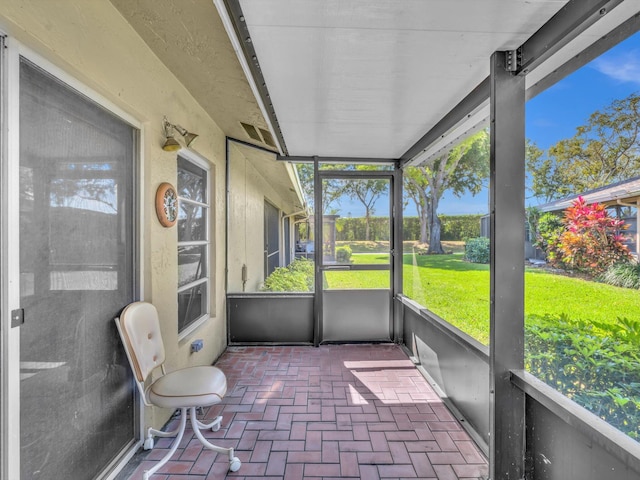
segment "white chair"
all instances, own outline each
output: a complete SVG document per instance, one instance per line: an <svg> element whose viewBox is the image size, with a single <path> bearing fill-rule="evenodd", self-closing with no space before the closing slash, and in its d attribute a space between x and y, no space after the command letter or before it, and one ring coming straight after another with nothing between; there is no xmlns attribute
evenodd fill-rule
<svg viewBox="0 0 640 480"><path fill-rule="evenodd" d="M199 421L196 416L196 408L207 407L220 403L227 390L226 375L219 369L212 366L199 366L189 367L166 373L164 365L165 359L165 351L161 333L157 310L152 304L144 302L136 302L127 306L116 320L116 324L135 377L136 383L146 406L154 405L163 408L180 409L180 424L174 431L166 432L149 428L144 443L144 450L151 450L154 445L153 437L176 437L169 452L152 468L144 473L144 480L147 480L165 464L175 452L182 439L185 429L188 414L194 432L204 447L229 456L229 470L235 472L240 468L241 462L234 454L234 449L215 446L207 441L200 430L204 429L219 430L222 417L218 416L213 422L206 424ZM145 388L144 384L158 366L163 374Z"/></svg>

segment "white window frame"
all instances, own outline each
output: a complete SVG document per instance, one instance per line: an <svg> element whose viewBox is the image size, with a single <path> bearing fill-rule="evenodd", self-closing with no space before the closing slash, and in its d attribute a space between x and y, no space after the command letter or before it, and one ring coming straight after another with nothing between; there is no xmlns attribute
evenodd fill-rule
<svg viewBox="0 0 640 480"><path fill-rule="evenodd" d="M180 196L180 187L177 188L179 205L182 201L203 208L203 217L205 221L205 240L182 242L178 239L177 243L176 256L180 247L188 246L205 245L206 267L206 275L192 282L186 284L177 288L176 296L177 295L198 285L206 285L203 289L206 294L205 304L206 308L203 314L183 329L178 331L178 337L179 341L187 337L196 330L210 318L211 288L211 242L210 223L212 191L211 180L211 167L209 162L203 157L191 150L187 149L181 149L178 153L178 157L190 162L196 166L204 170L206 174L205 202L199 202L189 199ZM180 167L176 166L176 171Z"/></svg>

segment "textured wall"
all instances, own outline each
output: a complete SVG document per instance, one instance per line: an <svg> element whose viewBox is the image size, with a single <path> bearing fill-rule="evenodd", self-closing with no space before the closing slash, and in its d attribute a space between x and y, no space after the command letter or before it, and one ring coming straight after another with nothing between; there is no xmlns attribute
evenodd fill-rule
<svg viewBox="0 0 640 480"><path fill-rule="evenodd" d="M226 344L226 329L224 297L224 267L225 235L223 222L225 205L225 138L222 131L185 88L148 47L112 4L105 0L67 0L54 2L38 1L19 1L5 2L0 13L0 29L9 35L9 43L15 47L16 40L105 98L129 114L142 125L141 160L141 188L142 222L140 245L142 256L140 267L143 288L141 298L153 302L160 312L163 332L168 354L170 368L211 363L221 354ZM161 145L163 141L161 121L165 114L171 121L201 134L193 149L211 162L213 189L212 205L213 209L211 263L212 278L211 303L212 318L189 338L179 342L177 332L177 228L162 228L155 216L154 199L156 188L162 181L176 183L176 152L163 152ZM152 410L147 412L146 423L160 426L167 420L169 412ZM190 354L190 340L203 337L205 348L196 355Z"/></svg>

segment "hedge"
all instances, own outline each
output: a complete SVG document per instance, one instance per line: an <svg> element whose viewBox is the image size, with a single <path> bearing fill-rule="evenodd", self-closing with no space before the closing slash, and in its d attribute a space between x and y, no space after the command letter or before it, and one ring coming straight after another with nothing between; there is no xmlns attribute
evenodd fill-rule
<svg viewBox="0 0 640 480"><path fill-rule="evenodd" d="M450 241L465 241L466 239L480 236L480 219L483 215L443 215L439 216L441 223L441 240ZM364 217L354 217L352 218L337 218L336 223L336 241L365 241L366 226ZM389 217L371 217L370 222L370 241L389 241ZM418 216L408 216L403 218L403 240L420 240L420 222Z"/></svg>

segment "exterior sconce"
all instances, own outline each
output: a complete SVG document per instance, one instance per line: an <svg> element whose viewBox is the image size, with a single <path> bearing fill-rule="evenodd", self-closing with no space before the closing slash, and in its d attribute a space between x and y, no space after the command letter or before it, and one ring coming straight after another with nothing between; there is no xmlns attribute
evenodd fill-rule
<svg viewBox="0 0 640 480"><path fill-rule="evenodd" d="M163 120L163 126L166 139L162 147L163 150L168 151L175 151L180 149L181 147L180 143L174 138L174 131L178 132L184 139L186 147L190 147L198 136L197 134L188 131L179 125L176 125L169 122L165 116Z"/></svg>

